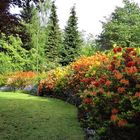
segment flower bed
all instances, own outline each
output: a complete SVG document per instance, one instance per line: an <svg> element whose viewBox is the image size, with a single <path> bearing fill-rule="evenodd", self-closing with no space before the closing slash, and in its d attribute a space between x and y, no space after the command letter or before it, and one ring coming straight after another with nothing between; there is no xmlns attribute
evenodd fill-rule
<svg viewBox="0 0 140 140"><path fill-rule="evenodd" d="M80 112L79 115L84 127L88 127L95 130L94 136L97 139L117 139L123 140L121 139L132 140L135 136L136 140L140 138L139 132L140 124L140 57L133 48L129 48L123 49L118 47L113 49L114 53L110 58L110 63L101 67L101 68L96 71L95 78L81 94L82 102L79 108Z"/></svg>
<svg viewBox="0 0 140 140"><path fill-rule="evenodd" d="M104 63L109 60L108 59L106 55L102 53L98 53L94 56L88 57L82 57L76 61L72 63L67 67L62 68L58 68L54 70L49 71L47 76L46 79L41 81L38 87L38 95L42 96L45 95L49 95L63 99L64 99L76 105L79 105L80 101L79 99L80 99L78 94L79 90L84 90L90 81L94 79L92 78L94 77L88 78L87 77L88 74L86 74L88 70L99 67L102 63Z"/></svg>
<svg viewBox="0 0 140 140"><path fill-rule="evenodd" d="M15 89L21 89L25 88L25 87L33 84L35 82L33 82L37 76L37 74L36 73L31 71L25 72L20 71L18 72L12 73L8 76L7 80L6 85L14 88Z"/></svg>
<svg viewBox="0 0 140 140"><path fill-rule="evenodd" d="M116 47L107 54L102 53L98 53L93 56L89 57L82 57L76 61L72 63L66 68L62 68L54 70L49 72L47 78L43 81L41 81L38 87L38 95L51 95L58 98L64 99L74 104L78 105L79 111L79 120L81 121L84 128L88 128L88 130L92 130L90 135L91 135L97 140L110 140L132 140L134 137L136 140L140 139L139 131L140 127L140 55L136 49L132 48L126 48Z"/></svg>

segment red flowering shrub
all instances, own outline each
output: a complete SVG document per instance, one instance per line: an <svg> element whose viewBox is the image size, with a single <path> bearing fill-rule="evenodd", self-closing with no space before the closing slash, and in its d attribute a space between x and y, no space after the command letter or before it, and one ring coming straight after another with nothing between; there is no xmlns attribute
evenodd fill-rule
<svg viewBox="0 0 140 140"><path fill-rule="evenodd" d="M133 137L136 137L136 140L140 139L139 131L140 127L140 56L139 52L132 48L126 48L116 47L111 51L106 54L102 53L98 53L93 56L89 57L82 57L76 61L72 63L66 68L61 68L50 71L46 79L41 81L38 87L38 95L53 95L62 99L69 101L78 105L80 104L79 109L79 118L83 123L83 127L94 130L94 139L113 140L132 140Z"/></svg>
<svg viewBox="0 0 140 140"><path fill-rule="evenodd" d="M140 55L136 52L134 48L128 48L124 49L117 47L113 49L114 54L110 56L110 63L106 65L102 65L96 72L95 79L90 83L85 91L81 93L81 97L83 100L79 110L80 110L81 118L85 127L89 127L97 132L95 133L104 139L115 139L117 133L125 132L127 131L126 135L127 135L126 139L132 139L133 136L138 135L136 139L140 139L138 130L140 127ZM90 102L84 102L86 98L90 98ZM124 139L125 136L121 135L119 140ZM101 128L104 128L104 130L101 134ZM129 135L130 131L132 134L131 136ZM82 115L85 113L87 115Z"/></svg>
<svg viewBox="0 0 140 140"><path fill-rule="evenodd" d="M91 77L91 78L86 75L87 71L88 71L94 68L96 69L98 67L103 63L106 61L108 61L108 59L106 55L102 53L97 53L96 55L89 57L82 57L76 61L72 63L66 68L59 68L59 73L60 71L61 75L60 77L58 73L58 68L48 72L48 77L47 75L46 79L41 81L38 87L38 95L45 95L43 94L49 95L51 94L56 96L60 96L60 98L66 98L69 100L69 98L73 98L71 99L70 99L74 104L78 104L77 101L73 101L76 100L77 100L77 93L81 90L85 89L88 84L92 81L93 81L94 77ZM93 73L89 72L91 76L91 74Z"/></svg>

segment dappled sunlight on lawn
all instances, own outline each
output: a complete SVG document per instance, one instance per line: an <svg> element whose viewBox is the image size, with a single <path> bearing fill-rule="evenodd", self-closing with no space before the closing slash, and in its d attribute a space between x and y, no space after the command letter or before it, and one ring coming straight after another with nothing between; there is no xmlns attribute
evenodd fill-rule
<svg viewBox="0 0 140 140"><path fill-rule="evenodd" d="M32 100L42 102L51 102L51 99L43 97L38 97L27 94L20 93L16 93L4 92L0 92L0 98L14 100Z"/></svg>

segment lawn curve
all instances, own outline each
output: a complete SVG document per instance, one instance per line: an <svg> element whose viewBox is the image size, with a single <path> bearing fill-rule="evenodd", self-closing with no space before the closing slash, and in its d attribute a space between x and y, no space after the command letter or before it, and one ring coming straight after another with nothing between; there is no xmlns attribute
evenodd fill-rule
<svg viewBox="0 0 140 140"><path fill-rule="evenodd" d="M77 110L74 106L62 101L57 99L38 97L20 93L10 93L0 92L0 140L54 140L84 140L84 133L77 119Z"/></svg>

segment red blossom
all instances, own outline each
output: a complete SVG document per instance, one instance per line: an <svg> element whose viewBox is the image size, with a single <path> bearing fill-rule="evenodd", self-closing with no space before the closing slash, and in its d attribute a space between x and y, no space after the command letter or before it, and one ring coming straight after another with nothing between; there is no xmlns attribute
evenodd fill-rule
<svg viewBox="0 0 140 140"><path fill-rule="evenodd" d="M85 98L84 101L85 104L89 104L92 103L92 99L90 98Z"/></svg>
<svg viewBox="0 0 140 140"><path fill-rule="evenodd" d="M116 62L114 61L112 61L111 64L112 65L114 66Z"/></svg>
<svg viewBox="0 0 140 140"><path fill-rule="evenodd" d="M116 122L118 119L117 115L113 115L115 114L111 115L111 118L110 116L111 121Z"/></svg>
<svg viewBox="0 0 140 140"><path fill-rule="evenodd" d="M116 60L118 58L115 56L113 56L113 59Z"/></svg>
<svg viewBox="0 0 140 140"><path fill-rule="evenodd" d="M122 78L124 76L122 74L118 72L118 73L113 74L115 75L115 76L118 80Z"/></svg>
<svg viewBox="0 0 140 140"><path fill-rule="evenodd" d="M106 81L105 85L109 87L112 83L112 81L108 81L110 80Z"/></svg>
<svg viewBox="0 0 140 140"><path fill-rule="evenodd" d="M113 51L116 55L117 52L121 52L122 50L122 48L121 47L117 47L113 49Z"/></svg>
<svg viewBox="0 0 140 140"><path fill-rule="evenodd" d="M114 48L113 51L115 53L117 53L117 48Z"/></svg>
<svg viewBox="0 0 140 140"><path fill-rule="evenodd" d="M135 65L136 63L134 61L130 61L125 65L128 67L136 66Z"/></svg>
<svg viewBox="0 0 140 140"><path fill-rule="evenodd" d="M138 55L137 54L134 50L131 54L134 56Z"/></svg>
<svg viewBox="0 0 140 140"><path fill-rule="evenodd" d="M118 125L119 127L123 127L126 126L127 122L128 124L127 120L123 119L122 119L118 121Z"/></svg>
<svg viewBox="0 0 140 140"><path fill-rule="evenodd" d="M118 109L114 108L111 110L112 114L117 114L118 113Z"/></svg>
<svg viewBox="0 0 140 140"><path fill-rule="evenodd" d="M110 65L109 67L108 65L108 70L113 71L115 68L115 66Z"/></svg>
<svg viewBox="0 0 140 140"><path fill-rule="evenodd" d="M115 69L114 71L113 69L113 73L118 73L119 71Z"/></svg>
<svg viewBox="0 0 140 140"><path fill-rule="evenodd" d="M94 81L90 84L92 84L96 87L99 87L99 82L95 81Z"/></svg>
<svg viewBox="0 0 140 140"><path fill-rule="evenodd" d="M126 59L126 62L132 61L133 60L131 56L128 55L125 59Z"/></svg>
<svg viewBox="0 0 140 140"><path fill-rule="evenodd" d="M104 78L100 78L99 81L100 84L105 84L105 79Z"/></svg>
<svg viewBox="0 0 140 140"><path fill-rule="evenodd" d="M129 81L125 79L121 79L120 82L121 83L127 85L129 85Z"/></svg>
<svg viewBox="0 0 140 140"><path fill-rule="evenodd" d="M128 47L127 49L126 47L126 53L130 53L130 52L134 51L134 48L132 48Z"/></svg>
<svg viewBox="0 0 140 140"><path fill-rule="evenodd" d="M125 92L125 88L124 87L120 87L116 90L120 93L124 93Z"/></svg>
<svg viewBox="0 0 140 140"><path fill-rule="evenodd" d="M136 97L140 98L140 92L136 92L135 94L135 98Z"/></svg>
<svg viewBox="0 0 140 140"><path fill-rule="evenodd" d="M138 70L136 66L132 66L134 67L129 67L125 68L126 73L129 75L130 75L134 74L138 72Z"/></svg>
<svg viewBox="0 0 140 140"><path fill-rule="evenodd" d="M120 46L118 49L117 47L117 52L121 52L122 50L122 48Z"/></svg>

